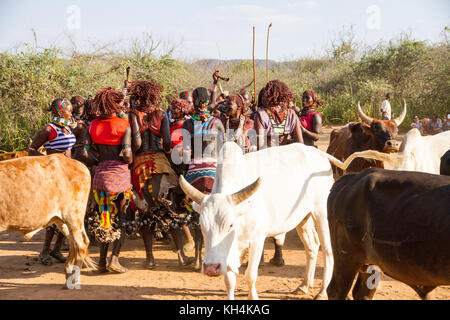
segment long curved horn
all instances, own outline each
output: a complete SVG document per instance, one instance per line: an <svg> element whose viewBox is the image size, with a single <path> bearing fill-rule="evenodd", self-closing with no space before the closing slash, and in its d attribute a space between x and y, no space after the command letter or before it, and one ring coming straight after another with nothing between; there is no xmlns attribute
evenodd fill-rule
<svg viewBox="0 0 450 320"><path fill-rule="evenodd" d="M404 102L402 111L400 115L397 119L393 120L396 122L397 126L400 126L401 122L402 123L406 116L407 108L405 99L403 99Z"/></svg>
<svg viewBox="0 0 450 320"><path fill-rule="evenodd" d="M248 186L237 192L229 196L231 201L233 205L237 205L246 200L255 193L258 189L261 183L261 178L258 178L257 180Z"/></svg>
<svg viewBox="0 0 450 320"><path fill-rule="evenodd" d="M403 155L397 153L389 154L373 150L364 150L366 151L356 152L350 155L344 162L342 167L339 167L344 170L345 170L355 158L363 158L376 160L381 161L393 167L394 166L400 164L403 159Z"/></svg>
<svg viewBox="0 0 450 320"><path fill-rule="evenodd" d="M370 125L373 121L373 118L369 117L366 115L364 113L361 108L359 100L357 106L357 111L359 116L362 120L364 122Z"/></svg>
<svg viewBox="0 0 450 320"><path fill-rule="evenodd" d="M182 189L189 198L190 198L198 204L201 205L202 202L205 196L205 194L204 194L198 190L185 180L185 179L181 174L179 182Z"/></svg>

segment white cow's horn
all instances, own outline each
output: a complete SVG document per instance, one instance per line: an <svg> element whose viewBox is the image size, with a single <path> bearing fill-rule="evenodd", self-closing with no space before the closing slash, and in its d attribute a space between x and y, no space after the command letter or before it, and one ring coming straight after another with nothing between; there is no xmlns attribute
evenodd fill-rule
<svg viewBox="0 0 450 320"><path fill-rule="evenodd" d="M261 178L258 178L257 180L248 186L230 196L233 205L237 205L246 200L255 193L258 189L261 183Z"/></svg>
<svg viewBox="0 0 450 320"><path fill-rule="evenodd" d="M357 107L357 111L359 116L362 120L364 122L370 125L372 124L373 120L374 119L365 115L361 108L359 101L358 102Z"/></svg>
<svg viewBox="0 0 450 320"><path fill-rule="evenodd" d="M186 195L198 204L201 205L202 202L205 196L205 194L204 194L198 190L185 180L185 179L181 174L179 182L182 189Z"/></svg>
<svg viewBox="0 0 450 320"><path fill-rule="evenodd" d="M398 118L394 120L396 122L397 126L401 126L400 125L403 121L405 118L407 110L406 103L405 99L403 99L404 102L402 111L399 117Z"/></svg>

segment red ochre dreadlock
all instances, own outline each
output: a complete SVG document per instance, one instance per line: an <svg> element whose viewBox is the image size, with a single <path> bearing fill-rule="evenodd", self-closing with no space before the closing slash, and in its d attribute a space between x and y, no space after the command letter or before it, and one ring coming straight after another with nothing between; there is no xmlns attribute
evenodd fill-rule
<svg viewBox="0 0 450 320"><path fill-rule="evenodd" d="M135 101L139 105L138 109L142 111L150 111L151 108L155 107L160 103L161 99L161 95L163 88L150 80L135 80L131 82L129 87L131 99Z"/></svg>
<svg viewBox="0 0 450 320"><path fill-rule="evenodd" d="M98 91L95 97L92 101L91 108L90 112L92 116L97 117L109 117L115 114L119 114L122 111L123 107L121 104L125 96L120 92L110 87L107 88L104 88Z"/></svg>
<svg viewBox="0 0 450 320"><path fill-rule="evenodd" d="M319 98L317 93L316 92L316 91L310 89L303 92L302 98L310 96L313 100L313 107L317 107L322 106L327 104L327 102Z"/></svg>
<svg viewBox="0 0 450 320"><path fill-rule="evenodd" d="M244 108L244 103L243 98L239 97L236 93L236 95L229 95L226 99L226 101L229 100L232 102L236 103L237 107L241 109Z"/></svg>
<svg viewBox="0 0 450 320"><path fill-rule="evenodd" d="M293 101L293 95L289 87L284 83L278 80L272 80L266 84L265 89L264 87L265 93L264 91L263 97L264 103L266 107L274 107L279 106L281 110L279 111L284 111L288 108L291 101Z"/></svg>

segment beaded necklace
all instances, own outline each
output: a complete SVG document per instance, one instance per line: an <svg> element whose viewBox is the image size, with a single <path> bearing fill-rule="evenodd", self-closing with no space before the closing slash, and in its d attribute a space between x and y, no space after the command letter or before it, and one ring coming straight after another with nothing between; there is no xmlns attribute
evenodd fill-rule
<svg viewBox="0 0 450 320"><path fill-rule="evenodd" d="M52 123L57 126L60 127L65 128L63 127L70 126L68 127L72 126L72 122L68 120L58 117L57 118L56 116L52 118Z"/></svg>

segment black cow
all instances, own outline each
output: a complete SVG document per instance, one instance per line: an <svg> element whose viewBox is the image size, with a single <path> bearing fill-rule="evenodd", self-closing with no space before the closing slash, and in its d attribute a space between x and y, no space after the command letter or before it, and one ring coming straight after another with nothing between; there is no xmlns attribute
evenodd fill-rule
<svg viewBox="0 0 450 320"><path fill-rule="evenodd" d="M368 168L357 174L348 174L337 180L333 186L328 199L328 217L334 260L334 266L332 279L327 289L328 297L332 299L344 299L350 290L355 276L359 273L353 292L353 299L373 299L376 289L369 285L371 275L365 272L368 265L377 265L387 275L412 287L422 299L429 298L428 294L437 286L450 284L450 177L418 172L385 170L377 168Z"/></svg>
<svg viewBox="0 0 450 320"><path fill-rule="evenodd" d="M442 175L446 175L450 176L450 150L449 150L441 157L440 168L440 174Z"/></svg>

